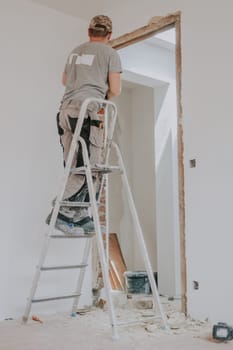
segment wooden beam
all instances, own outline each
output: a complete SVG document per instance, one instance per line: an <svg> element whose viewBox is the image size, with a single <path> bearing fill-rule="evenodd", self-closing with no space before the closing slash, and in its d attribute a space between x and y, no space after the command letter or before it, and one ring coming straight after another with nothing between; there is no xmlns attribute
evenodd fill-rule
<svg viewBox="0 0 233 350"><path fill-rule="evenodd" d="M175 24L176 34L176 75L177 97L177 114L178 146L178 162L179 184L179 221L180 237L181 271L181 280L182 302L182 310L187 316L187 288L186 249L185 223L185 204L184 181L184 154L183 131L183 121L182 98L182 66L181 43L181 32L180 15Z"/></svg>
<svg viewBox="0 0 233 350"><path fill-rule="evenodd" d="M176 13L168 15L164 17L154 17L154 20L149 24L129 33L127 33L117 38L110 41L110 45L114 48L116 49L120 49L127 46L155 35L155 33L158 33L167 29L174 27L174 26L176 22L180 17L180 12L176 12Z"/></svg>
<svg viewBox="0 0 233 350"><path fill-rule="evenodd" d="M114 280L116 287L112 286L114 290L115 289L119 289L120 290L124 289L125 284L124 273L126 270L126 266L121 250L117 235L116 233L110 233L109 238L109 250L110 264L110 268L111 274Z"/></svg>

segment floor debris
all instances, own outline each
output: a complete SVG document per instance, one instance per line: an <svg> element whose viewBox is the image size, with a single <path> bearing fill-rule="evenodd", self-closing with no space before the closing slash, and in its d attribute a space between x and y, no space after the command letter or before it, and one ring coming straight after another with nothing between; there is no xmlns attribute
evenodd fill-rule
<svg viewBox="0 0 233 350"><path fill-rule="evenodd" d="M40 327L36 327L36 322L30 319L27 325L22 325L21 319L8 322L0 322L0 331L1 337L0 350L72 350L78 347L80 350L136 350L141 349L145 350L158 349L169 350L174 349L205 350L232 350L232 342L224 343L216 343L211 337L212 328L208 322L195 320L188 318L184 318L184 315L179 313L180 307L180 300L169 301L166 297L162 297L161 301L169 322L174 325L175 319L179 324L179 328L173 329L168 333L161 328L161 322L158 320L149 320L153 313L153 309L139 309L127 308L127 298L118 302L119 306L116 309L117 321L142 319L144 321L139 323L119 326L119 335L120 339L117 342L112 340L107 306L103 309L92 307L89 312L86 312L81 315L77 314L76 317L70 317L69 312L50 315L43 315L43 321L46 326Z"/></svg>
<svg viewBox="0 0 233 350"><path fill-rule="evenodd" d="M43 322L38 316L34 315L32 315L32 320L38 322L42 324Z"/></svg>

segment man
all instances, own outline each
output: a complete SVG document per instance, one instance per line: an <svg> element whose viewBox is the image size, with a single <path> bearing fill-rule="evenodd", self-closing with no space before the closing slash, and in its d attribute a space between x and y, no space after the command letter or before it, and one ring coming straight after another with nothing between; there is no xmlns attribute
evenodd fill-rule
<svg viewBox="0 0 233 350"><path fill-rule="evenodd" d="M108 45L112 32L112 23L109 17L103 15L99 15L92 18L88 31L89 41L79 46L72 51L68 58L62 78L62 82L66 87L57 121L58 123L58 128L64 153L64 165L67 159L73 135L76 125L82 103L87 98L92 98L109 99L120 94L121 90L121 63L118 53ZM101 158L101 152L103 136L103 131L100 127L101 125L98 111L101 107L98 102L89 104L82 128L81 135L85 140L87 145L91 164L99 163ZM94 230L93 220L88 215L88 210L79 208L69 208L61 207L59 211L56 227L62 231L68 233L75 233L80 231L80 227L85 232L90 232ZM87 185L85 176L70 174L64 195L64 200L73 201L85 201L88 197ZM81 146L79 146L79 151L73 160L73 166L80 167L83 163L81 150Z"/></svg>

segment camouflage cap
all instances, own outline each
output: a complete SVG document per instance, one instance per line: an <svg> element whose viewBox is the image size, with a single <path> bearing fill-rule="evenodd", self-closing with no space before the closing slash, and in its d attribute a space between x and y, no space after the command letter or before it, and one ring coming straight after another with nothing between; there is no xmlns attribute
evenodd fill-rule
<svg viewBox="0 0 233 350"><path fill-rule="evenodd" d="M101 32L102 31L106 31L110 33L112 32L112 23L111 19L107 16L103 15L98 15L94 17L93 17L90 23L89 28L89 29L93 29Z"/></svg>

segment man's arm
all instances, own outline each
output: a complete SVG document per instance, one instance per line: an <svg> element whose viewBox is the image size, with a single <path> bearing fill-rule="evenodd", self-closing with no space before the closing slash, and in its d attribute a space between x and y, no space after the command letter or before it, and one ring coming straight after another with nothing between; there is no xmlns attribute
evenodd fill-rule
<svg viewBox="0 0 233 350"><path fill-rule="evenodd" d="M65 87L67 83L67 75L64 71L63 73L62 78L62 83Z"/></svg>
<svg viewBox="0 0 233 350"><path fill-rule="evenodd" d="M116 72L111 72L113 73L109 73L109 90L107 96L108 101L110 98L117 96L121 93L121 78L120 73Z"/></svg>

